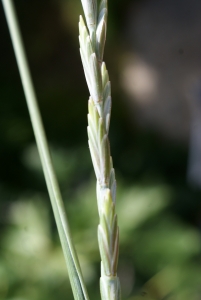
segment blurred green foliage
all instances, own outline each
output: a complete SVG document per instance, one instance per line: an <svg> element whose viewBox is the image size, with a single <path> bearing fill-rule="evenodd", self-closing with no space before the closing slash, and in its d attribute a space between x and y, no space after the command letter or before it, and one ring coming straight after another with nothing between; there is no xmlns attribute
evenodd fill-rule
<svg viewBox="0 0 201 300"><path fill-rule="evenodd" d="M112 152L118 180L117 209L120 227L120 244L119 275L121 279L123 299L170 300L200 300L201 290L201 247L200 234L201 214L200 191L191 189L186 183L187 146L174 143L158 137L153 132L143 131L135 125L135 121L130 119L120 86L117 70L123 56L124 33L120 30L119 20L123 20L126 5L129 1L124 2L124 9L121 1L110 1L109 41L106 47L106 59L111 78L113 91L113 111L110 137ZM86 87L78 50L77 29L78 15L82 13L80 1L32 1L18 0L16 4L24 39L48 138L50 142L53 159L66 204L67 213L89 293L91 299L100 299L99 293L100 261L97 242L98 215L96 206L95 181L87 145L86 121L88 92ZM2 40L0 51L0 96L0 230L0 300L37 300L72 299L72 294L64 261L47 193L29 118L3 11L0 11L0 29Z"/></svg>

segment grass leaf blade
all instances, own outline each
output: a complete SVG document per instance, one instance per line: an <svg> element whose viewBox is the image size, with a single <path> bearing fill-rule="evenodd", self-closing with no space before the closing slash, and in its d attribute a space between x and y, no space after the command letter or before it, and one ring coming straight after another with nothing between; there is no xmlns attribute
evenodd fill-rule
<svg viewBox="0 0 201 300"><path fill-rule="evenodd" d="M3 5L9 29L15 53L27 103L33 128L38 148L49 193L55 218L64 254L68 270L73 293L76 300L89 300L84 283L78 259L73 244L67 219L63 202L58 184L54 171L42 122L30 74L23 45L17 20L12 0L2 0Z"/></svg>

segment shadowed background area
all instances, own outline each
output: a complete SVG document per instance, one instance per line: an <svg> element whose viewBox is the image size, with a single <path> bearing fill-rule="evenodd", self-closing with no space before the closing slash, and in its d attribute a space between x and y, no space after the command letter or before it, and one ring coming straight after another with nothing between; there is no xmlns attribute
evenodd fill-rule
<svg viewBox="0 0 201 300"><path fill-rule="evenodd" d="M171 300L196 300L201 298L201 142L200 138L201 126L201 62L200 53L201 47L200 0L178 0L109 0L109 17L105 59L112 84L113 107L110 134L111 149L117 178L117 208L120 230L120 253L118 270L122 285L122 299ZM100 256L98 251L97 236L98 216L95 189L95 178L87 144L87 108L88 92L79 55L78 34L78 19L83 10L79 0L39 1L17 0L15 4L36 92L56 171L64 199L70 225L91 299L99 299ZM42 172L14 54L2 7L0 5L0 33L1 37L0 58L0 279L0 300L36 300L73 299L66 268Z"/></svg>

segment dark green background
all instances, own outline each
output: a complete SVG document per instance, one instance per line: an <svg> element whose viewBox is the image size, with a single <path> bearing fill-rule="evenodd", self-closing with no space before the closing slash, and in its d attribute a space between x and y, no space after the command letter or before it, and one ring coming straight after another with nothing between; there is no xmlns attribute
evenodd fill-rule
<svg viewBox="0 0 201 300"><path fill-rule="evenodd" d="M173 142L150 131L140 129L130 115L120 83L120 66L125 51L129 46L124 36L124 28L126 13L132 1L111 1L109 3L109 16L108 33L105 57L112 84L113 108L110 135L111 147L118 185L117 208L120 230L120 246L119 273L122 283L122 299L133 297L137 299L199 299L201 282L200 236L201 212L200 191L189 187L186 182L187 144ZM38 99L58 178L65 201L70 224L91 299L100 299L99 292L100 261L96 237L98 218L96 206L95 179L88 149L86 128L87 124L87 106L88 92L79 55L77 22L83 8L78 0L54 1L31 1L19 0L15 2L27 54ZM34 300L73 299L44 180L38 156L22 87L2 7L0 9L0 190L0 300Z"/></svg>

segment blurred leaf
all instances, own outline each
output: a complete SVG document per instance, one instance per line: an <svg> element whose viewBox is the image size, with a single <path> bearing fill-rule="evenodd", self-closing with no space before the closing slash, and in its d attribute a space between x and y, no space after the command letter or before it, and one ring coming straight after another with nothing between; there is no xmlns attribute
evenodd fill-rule
<svg viewBox="0 0 201 300"><path fill-rule="evenodd" d="M117 207L119 220L121 225L120 229L122 235L128 231L138 227L149 218L161 212L167 206L170 199L171 193L170 188L163 186L136 186L130 189L126 188L123 192L120 190L117 201L118 201Z"/></svg>

